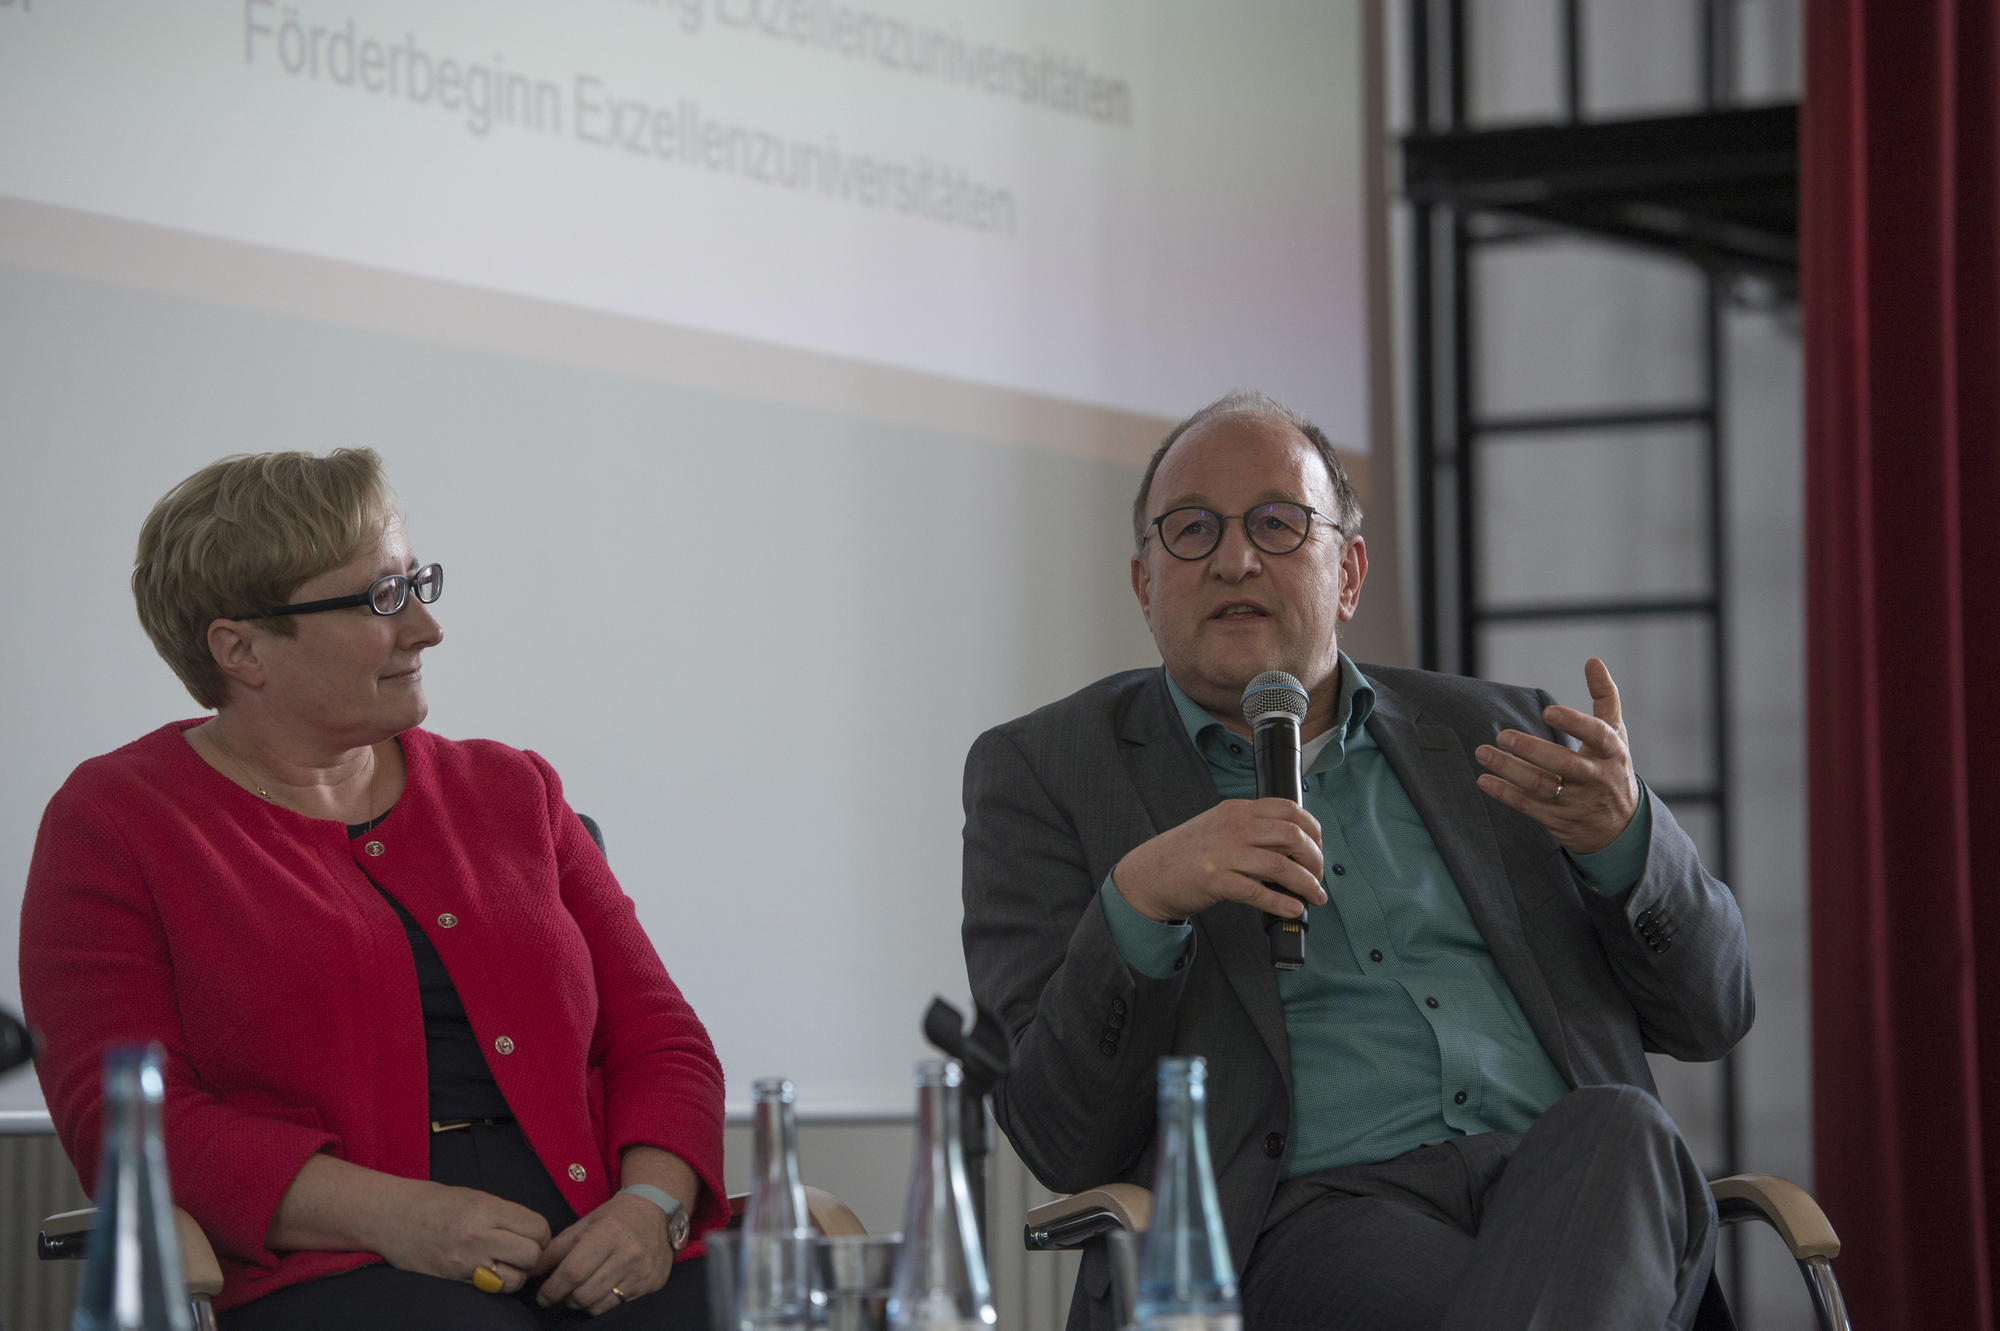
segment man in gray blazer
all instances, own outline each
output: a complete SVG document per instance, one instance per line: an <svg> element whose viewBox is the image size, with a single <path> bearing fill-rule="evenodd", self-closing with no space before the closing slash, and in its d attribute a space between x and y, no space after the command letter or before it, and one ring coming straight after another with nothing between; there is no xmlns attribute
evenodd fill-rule
<svg viewBox="0 0 2000 1331"><path fill-rule="evenodd" d="M1248 1324L1384 1328L1687 1326L1712 1262L1715 1216L1699 1167L1657 1100L1644 1052L1713 1060L1735 1045L1754 1016L1742 921L1728 889L1705 872L1688 837L1634 774L1614 681L1599 660L1585 666L1593 713L1554 705L1546 693L1411 670L1354 664L1337 650L1337 625L1354 615L1367 566L1358 500L1318 427L1261 394L1232 394L1182 422L1155 453L1135 503L1132 584L1165 665L1115 675L980 737L967 761L963 939L974 996L1003 1018L1014 1061L994 1100L999 1124L1040 1180L1064 1192L1115 1180L1151 1183L1156 1060L1171 1053L1208 1059L1210 1147ZM1253 676L1278 668L1305 684L1304 803L1256 798L1240 695ZM1108 1272L1099 1252L1087 1258L1072 1308L1071 1331L1109 1327ZM1304 968L1274 972L1262 917L1304 915L1312 908Z"/></svg>

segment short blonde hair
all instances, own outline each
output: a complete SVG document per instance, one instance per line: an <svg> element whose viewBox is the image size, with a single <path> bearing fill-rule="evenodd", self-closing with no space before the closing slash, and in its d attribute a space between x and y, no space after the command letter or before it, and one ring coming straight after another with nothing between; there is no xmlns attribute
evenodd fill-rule
<svg viewBox="0 0 2000 1331"><path fill-rule="evenodd" d="M275 452L223 458L182 481L158 501L142 524L131 582L140 621L155 647L200 706L218 710L227 699L226 681L207 644L208 627L217 618L242 618L287 602L301 584L355 559L397 511L377 454L369 448L345 448L323 458L305 452ZM271 632L290 636L296 628L289 616L267 620Z"/></svg>

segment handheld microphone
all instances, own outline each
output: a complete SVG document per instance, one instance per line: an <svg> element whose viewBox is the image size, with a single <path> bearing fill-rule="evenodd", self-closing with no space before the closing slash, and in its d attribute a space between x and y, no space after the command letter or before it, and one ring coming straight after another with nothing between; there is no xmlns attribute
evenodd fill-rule
<svg viewBox="0 0 2000 1331"><path fill-rule="evenodd" d="M1257 798L1275 797L1302 802L1300 724L1306 713L1310 695L1296 678L1283 671L1266 671L1251 681L1242 697L1243 716L1252 727ZM1265 925L1274 969L1295 970L1303 965L1305 936L1310 926L1304 913L1296 919L1266 914ZM1267 882L1275 890L1285 890Z"/></svg>

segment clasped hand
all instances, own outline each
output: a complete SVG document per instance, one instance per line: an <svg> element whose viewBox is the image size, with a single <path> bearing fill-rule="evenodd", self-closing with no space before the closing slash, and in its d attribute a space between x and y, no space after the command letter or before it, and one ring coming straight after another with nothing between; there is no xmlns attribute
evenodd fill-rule
<svg viewBox="0 0 2000 1331"><path fill-rule="evenodd" d="M1492 745L1481 745L1474 756L1488 771L1476 780L1483 793L1541 823L1567 851L1582 855L1605 849L1622 833L1638 809L1639 790L1617 688L1603 660L1593 657L1584 666L1593 708L1591 715L1559 704L1544 709L1543 718L1550 727L1579 741L1578 750L1512 729L1500 731Z"/></svg>
<svg viewBox="0 0 2000 1331"><path fill-rule="evenodd" d="M563 1302L597 1316L620 1304L614 1285L627 1301L664 1286L672 1272L673 1255L665 1213L646 1199L620 1193L553 1237L545 1219L534 1210L474 1189L430 1183L405 1210L394 1240L382 1246L382 1256L393 1266L460 1281L470 1281L476 1268L484 1266L500 1278L502 1293L518 1292L530 1278L544 1277L536 1299L545 1306Z"/></svg>
<svg viewBox="0 0 2000 1331"><path fill-rule="evenodd" d="M1310 813L1288 799L1226 800L1131 850L1113 869L1113 884L1125 901L1147 917L1163 922L1183 920L1220 901L1240 901L1270 915L1296 917L1327 899L1320 882L1323 871L1320 825Z"/></svg>

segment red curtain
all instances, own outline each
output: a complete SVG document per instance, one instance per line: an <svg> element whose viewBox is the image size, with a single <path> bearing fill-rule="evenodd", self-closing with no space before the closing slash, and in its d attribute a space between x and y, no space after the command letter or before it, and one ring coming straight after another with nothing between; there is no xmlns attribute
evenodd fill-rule
<svg viewBox="0 0 2000 1331"><path fill-rule="evenodd" d="M1807 0L1801 212L1806 391L1809 772L1816 1193L1844 1241L1837 1271L1858 1327L1995 1331L2000 1232L2000 596L2000 117L2000 34L1993 0Z"/></svg>

